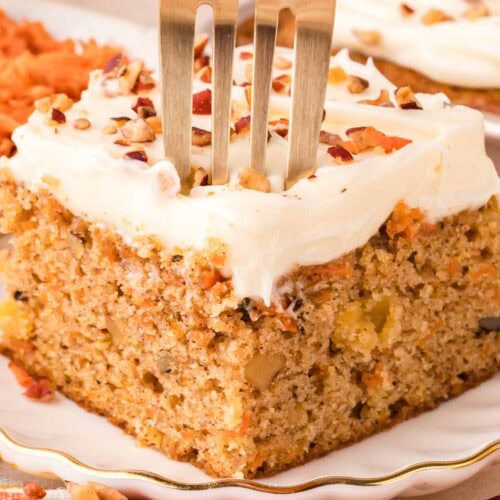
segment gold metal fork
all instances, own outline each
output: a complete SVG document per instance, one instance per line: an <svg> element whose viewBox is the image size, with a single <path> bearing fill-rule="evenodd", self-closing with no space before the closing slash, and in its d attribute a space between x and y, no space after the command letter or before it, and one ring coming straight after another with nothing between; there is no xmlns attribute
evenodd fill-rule
<svg viewBox="0 0 500 500"><path fill-rule="evenodd" d="M314 172L325 98L336 4L335 0L256 0L255 13L255 49L252 87L251 148L251 167L264 173L268 130L268 115L274 53L279 12L287 6L296 14L295 52L290 125L288 163L286 175L286 189L300 179ZM213 184L225 184L228 179L227 157L230 138L230 110L235 34L238 11L238 0L160 0L160 43L165 154L176 165L182 184L186 185L190 172L192 93L192 71L196 10L202 3L211 5L214 12L213 45L212 160L210 179Z"/></svg>

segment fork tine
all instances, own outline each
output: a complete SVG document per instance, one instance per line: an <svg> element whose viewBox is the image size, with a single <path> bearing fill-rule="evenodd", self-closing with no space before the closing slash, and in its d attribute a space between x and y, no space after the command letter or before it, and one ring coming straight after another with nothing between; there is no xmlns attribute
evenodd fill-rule
<svg viewBox="0 0 500 500"><path fill-rule="evenodd" d="M250 164L251 168L264 173L268 130L268 121L269 103L272 75L272 70L279 9L279 3L274 0L256 0L255 11L255 35L252 86L251 127L251 149Z"/></svg>
<svg viewBox="0 0 500 500"><path fill-rule="evenodd" d="M286 189L290 188L300 179L314 172L318 147L327 83L335 13L335 0L296 0L295 5L296 25L294 73L292 87L292 105L289 138L289 146L288 165L286 177Z"/></svg>
<svg viewBox="0 0 500 500"><path fill-rule="evenodd" d="M228 149L230 137L231 96L233 75L233 64L236 27L238 15L238 0L213 1L214 17L213 82L213 90L214 96L212 110L212 184L225 184L228 180Z"/></svg>
<svg viewBox="0 0 500 500"><path fill-rule="evenodd" d="M160 66L162 86L163 136L165 152L165 156L173 162L179 174L183 188L185 189L190 175L192 92L193 57L196 13L199 0L160 0Z"/></svg>

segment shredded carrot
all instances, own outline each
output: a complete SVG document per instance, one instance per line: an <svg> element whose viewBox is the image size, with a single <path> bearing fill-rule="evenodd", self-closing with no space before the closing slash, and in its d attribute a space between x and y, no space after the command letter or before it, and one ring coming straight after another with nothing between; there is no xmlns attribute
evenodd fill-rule
<svg viewBox="0 0 500 500"><path fill-rule="evenodd" d="M121 48L109 46L100 46L93 40L83 43L78 43L71 40L56 40L49 34L41 23L25 21L18 23L10 18L0 8L0 155L11 156L16 150L10 138L12 131L27 120L34 108L34 103L37 99L57 93L65 93L74 100L78 99L82 91L86 88L90 71L104 67L109 60L121 52Z"/></svg>

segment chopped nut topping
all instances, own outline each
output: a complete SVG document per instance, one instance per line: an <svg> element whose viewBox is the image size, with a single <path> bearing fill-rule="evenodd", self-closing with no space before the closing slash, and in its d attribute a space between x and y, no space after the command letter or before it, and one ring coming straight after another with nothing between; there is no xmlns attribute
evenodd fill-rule
<svg viewBox="0 0 500 500"><path fill-rule="evenodd" d="M262 391L267 389L276 376L285 366L285 357L281 354L256 354L253 358L245 367L245 378L254 387Z"/></svg>
<svg viewBox="0 0 500 500"><path fill-rule="evenodd" d="M193 188L208 185L208 175L204 168L198 167L200 168L192 169L192 170L191 174L192 180L191 184Z"/></svg>
<svg viewBox="0 0 500 500"><path fill-rule="evenodd" d="M373 100L364 100L358 101L359 104L363 104L379 106L384 107L394 107L394 105L391 101L389 97L389 93L387 89L382 89L377 99Z"/></svg>
<svg viewBox="0 0 500 500"><path fill-rule="evenodd" d="M148 72L143 70L140 73L132 90L135 93L139 93L139 92L152 90L155 86L155 82L152 76Z"/></svg>
<svg viewBox="0 0 500 500"><path fill-rule="evenodd" d="M343 68L339 66L336 66L329 69L328 82L331 84L340 83L346 80L347 78L347 74Z"/></svg>
<svg viewBox="0 0 500 500"><path fill-rule="evenodd" d="M140 118L145 119L157 115L154 104L151 99L144 97L139 97L136 102L132 108L137 114Z"/></svg>
<svg viewBox="0 0 500 500"><path fill-rule="evenodd" d="M35 109L42 113L48 113L50 110L52 106L52 98L50 97L46 97L39 99L34 102Z"/></svg>
<svg viewBox="0 0 500 500"><path fill-rule="evenodd" d="M239 175L240 179L240 184L245 188L263 192L271 192L271 186L268 178L262 173L256 170L249 167L246 167L240 171Z"/></svg>
<svg viewBox="0 0 500 500"><path fill-rule="evenodd" d="M89 120L85 118L79 118L73 122L73 127L78 130L85 130L90 128L91 126L91 124Z"/></svg>
<svg viewBox="0 0 500 500"><path fill-rule="evenodd" d="M23 484L23 491L29 500L38 499L43 499L46 495L46 491L41 485L34 481L28 481Z"/></svg>
<svg viewBox="0 0 500 500"><path fill-rule="evenodd" d="M131 146L131 144L132 144L130 140L123 138L113 141L115 145L126 146Z"/></svg>
<svg viewBox="0 0 500 500"><path fill-rule="evenodd" d="M66 117L64 113L57 108L53 108L51 114L51 116L52 120L58 124L62 124L66 123Z"/></svg>
<svg viewBox="0 0 500 500"><path fill-rule="evenodd" d="M207 115L211 114L212 97L212 93L210 89L206 89L202 91L194 94L193 93L192 102L192 110L193 114L200 115Z"/></svg>
<svg viewBox="0 0 500 500"><path fill-rule="evenodd" d="M114 70L120 66L123 61L124 57L123 54L117 54L108 61L105 65L103 71L104 74L108 74L113 72Z"/></svg>
<svg viewBox="0 0 500 500"><path fill-rule="evenodd" d="M203 147L211 144L211 132L196 127L192 127L192 145Z"/></svg>
<svg viewBox="0 0 500 500"><path fill-rule="evenodd" d="M368 80L365 79L357 76L351 75L349 75L348 89L350 93L357 94L362 92L368 88L369 84Z"/></svg>
<svg viewBox="0 0 500 500"><path fill-rule="evenodd" d="M120 116L122 117L115 117L111 118L111 121L115 123L115 125L119 128L123 126L131 120L131 118L124 116Z"/></svg>
<svg viewBox="0 0 500 500"><path fill-rule="evenodd" d="M65 94L60 93L52 97L52 105L53 107L58 109L63 112L65 112L69 111L72 107L74 103L74 101Z"/></svg>
<svg viewBox="0 0 500 500"><path fill-rule="evenodd" d="M381 33L375 30L362 30L354 29L353 32L356 37L363 43L367 45L378 45L382 41L382 37Z"/></svg>
<svg viewBox="0 0 500 500"><path fill-rule="evenodd" d="M280 56L276 56L274 60L274 67L281 70L288 69L292 68L292 63L290 60Z"/></svg>
<svg viewBox="0 0 500 500"><path fill-rule="evenodd" d="M249 52L242 51L239 56L241 60L249 60L253 59L253 53Z"/></svg>
<svg viewBox="0 0 500 500"><path fill-rule="evenodd" d="M163 130L162 123L160 118L156 116L154 116L146 119L146 121L153 129L156 135L157 134L161 134Z"/></svg>
<svg viewBox="0 0 500 500"><path fill-rule="evenodd" d="M195 37L194 48L194 59L196 59L202 56L205 49L208 43L209 39L208 35L204 34L205 33L200 33Z"/></svg>
<svg viewBox="0 0 500 500"><path fill-rule="evenodd" d="M322 130L320 132L320 141L318 141L322 144L326 144L330 146L335 146L339 145L342 141L341 137L339 135L330 133L326 131Z"/></svg>
<svg viewBox="0 0 500 500"><path fill-rule="evenodd" d="M143 61L134 61L121 69L119 79L119 83L120 89L122 93L127 94L134 89L139 76L143 69Z"/></svg>
<svg viewBox="0 0 500 500"><path fill-rule="evenodd" d="M404 86L396 89L395 94L396 100L401 109L413 109L422 110L423 108L417 100L410 86Z"/></svg>
<svg viewBox="0 0 500 500"><path fill-rule="evenodd" d="M195 60L193 66L193 70L195 74L199 72L202 68L208 66L210 63L210 58L207 56L202 56L196 59Z"/></svg>
<svg viewBox="0 0 500 500"><path fill-rule="evenodd" d="M339 145L331 147L330 147L327 152L333 157L336 162L341 163L345 163L353 161L353 157L351 153Z"/></svg>
<svg viewBox="0 0 500 500"><path fill-rule="evenodd" d="M127 159L131 159L143 162L148 162L148 158L146 152L142 150L137 150L135 151L130 151L128 152L123 156Z"/></svg>
<svg viewBox="0 0 500 500"><path fill-rule="evenodd" d="M50 402L55 398L55 394L53 389L49 381L45 379L41 379L32 383L23 394L27 398L41 402Z"/></svg>
<svg viewBox="0 0 500 500"><path fill-rule="evenodd" d="M124 126L120 128L122 135L127 139L133 142L137 142L142 143L147 142L151 142L155 140L156 136L155 132L149 123L147 123L144 119L138 118L140 119L132 120L128 121Z"/></svg>
<svg viewBox="0 0 500 500"><path fill-rule="evenodd" d="M235 121L234 127L236 134L240 134L246 132L248 132L250 129L251 120L251 116L247 116L240 118L236 123Z"/></svg>
<svg viewBox="0 0 500 500"><path fill-rule="evenodd" d="M465 17L470 20L475 20L481 18L486 17L490 15L488 7L481 2L472 5L468 8L464 14Z"/></svg>
<svg viewBox="0 0 500 500"><path fill-rule="evenodd" d="M287 89L291 82L291 78L289 75L285 74L286 75L281 75L277 77L272 80L272 86L273 90L279 93L283 92Z"/></svg>
<svg viewBox="0 0 500 500"><path fill-rule="evenodd" d="M115 133L118 132L118 127L115 121L114 120L110 120L102 130L104 134L109 135L117 134Z"/></svg>
<svg viewBox="0 0 500 500"><path fill-rule="evenodd" d="M211 66L205 66L197 72L197 78L206 83L211 83L212 79L212 70Z"/></svg>
<svg viewBox="0 0 500 500"><path fill-rule="evenodd" d="M407 17L412 15L416 11L412 7L405 3L401 3L400 5L400 9L403 16Z"/></svg>
<svg viewBox="0 0 500 500"><path fill-rule="evenodd" d="M452 20L452 18L445 13L439 9L431 8L422 18L422 23L426 25L431 25Z"/></svg>
<svg viewBox="0 0 500 500"><path fill-rule="evenodd" d="M288 137L289 129L289 120L285 118L279 118L281 119L269 121L269 125L271 126L273 132L277 133L279 135L284 138Z"/></svg>

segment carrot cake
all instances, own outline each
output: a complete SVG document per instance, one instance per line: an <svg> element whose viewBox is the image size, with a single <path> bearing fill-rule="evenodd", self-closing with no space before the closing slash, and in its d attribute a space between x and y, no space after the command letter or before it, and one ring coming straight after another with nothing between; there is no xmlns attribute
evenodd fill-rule
<svg viewBox="0 0 500 500"><path fill-rule="evenodd" d="M334 48L348 47L358 60L365 60L368 55L374 57L378 69L397 86L411 85L414 91L432 93L445 92L454 103L463 104L500 115L500 3L496 0L448 0L444 1L422 0L410 0L403 2L396 0L338 0L334 39ZM290 11L283 11L278 42L287 47L293 45L294 19ZM248 43L253 33L253 20L243 25L239 35L241 43Z"/></svg>
<svg viewBox="0 0 500 500"><path fill-rule="evenodd" d="M252 46L238 49L232 110L233 131L230 147L230 182L223 186L209 186L211 107L210 60L204 56L197 58L193 100L191 193L182 195L175 166L163 157L158 86L138 61L95 72L80 102L74 104L60 97L39 101L28 123L15 131L16 156L2 160L0 229L11 234L11 248L2 255L1 268L10 296L0 307L2 350L33 377L44 379L84 407L106 416L146 446L153 446L176 459L189 461L216 476L253 477L277 472L373 434L458 394L496 373L500 369L499 179L485 151L482 114L472 109L450 106L445 95L414 94L409 87L396 88L372 65L353 62L344 50L332 58L316 173L283 191L283 174L286 163L292 56L288 49L279 49L275 58L266 176L249 168L249 147Z"/></svg>

